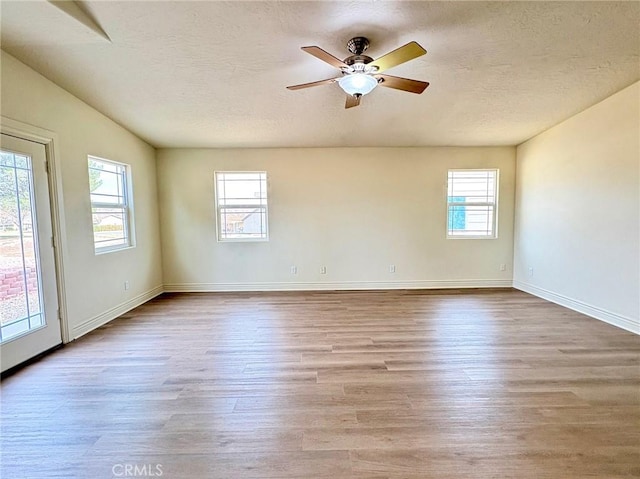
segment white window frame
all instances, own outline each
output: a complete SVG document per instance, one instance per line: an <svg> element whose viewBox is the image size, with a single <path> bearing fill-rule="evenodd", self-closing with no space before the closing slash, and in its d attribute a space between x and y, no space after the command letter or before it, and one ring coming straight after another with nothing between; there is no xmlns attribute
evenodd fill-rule
<svg viewBox="0 0 640 479"><path fill-rule="evenodd" d="M269 225L268 202L268 177L266 171L239 171L221 170L214 172L214 189L216 216L216 225L217 241L226 243L229 242L269 242ZM231 208L264 209L265 227L264 237L229 238L223 237L222 224L222 211L230 206L225 206L220 204L221 196L218 187L218 176L221 174L232 174L263 175L267 189L264 197L265 201L263 205L250 205L234 204Z"/></svg>
<svg viewBox="0 0 640 479"><path fill-rule="evenodd" d="M448 169L447 173L446 192L445 200L446 204L446 239L498 239L498 205L499 183L500 176L498 168L479 168L477 169ZM449 178L452 173L463 173L465 172L492 172L495 174L493 202L489 201L479 202L481 201L449 202ZM449 222L450 208L453 206L484 206L492 208L492 214L491 235L481 235L451 234L449 228Z"/></svg>
<svg viewBox="0 0 640 479"><path fill-rule="evenodd" d="M123 194L123 203L106 203L91 200L91 190L90 193L92 228L93 233L94 208L122 209L124 220L124 229L125 241L123 244L103 246L97 246L94 234L94 251L96 255L118 251L135 247L135 238L133 210L133 196L130 165L92 155L88 155L88 169L92 169L90 161L92 161L122 168Z"/></svg>

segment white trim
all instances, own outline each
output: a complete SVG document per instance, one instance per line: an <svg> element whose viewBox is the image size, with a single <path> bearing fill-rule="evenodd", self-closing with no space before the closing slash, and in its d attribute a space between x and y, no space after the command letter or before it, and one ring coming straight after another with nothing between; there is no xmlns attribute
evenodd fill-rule
<svg viewBox="0 0 640 479"><path fill-rule="evenodd" d="M92 200L93 193L90 190L90 203L93 228L94 213L94 209L121 209L123 215L124 243L114 245L100 246L96 244L95 231L93 231L94 249L94 254L99 255L119 251L136 247L132 178L132 168L130 164L115 161L94 155L87 155L88 170L102 171L99 169L91 166L91 161L114 166L123 170L119 172L106 171L108 173L120 176L122 179L123 193L122 195L123 203L106 203Z"/></svg>
<svg viewBox="0 0 640 479"><path fill-rule="evenodd" d="M163 293L164 289L162 285L159 285L124 302L90 319L85 321L78 325L73 327L72 332L72 339L74 340L113 320L148 301Z"/></svg>
<svg viewBox="0 0 640 479"><path fill-rule="evenodd" d="M513 280L513 286L514 288L525 292L573 310L591 317L636 334L640 334L640 321L627 317L618 314L560 294L524 282Z"/></svg>
<svg viewBox="0 0 640 479"><path fill-rule="evenodd" d="M94 256L98 256L110 253L117 251L121 251L135 248L135 246L120 246L122 245L103 247L98 250L95 250L95 242L94 244Z"/></svg>
<svg viewBox="0 0 640 479"><path fill-rule="evenodd" d="M217 170L214 173L214 200L216 219L216 237L218 243L251 242L269 242L269 230L268 179L267 171L239 171ZM265 200L265 204L255 205L227 205L221 206L219 203L221 198L218 191L219 175L225 175L227 174L245 174L264 175L265 185L266 189L264 198L260 197L260 201ZM256 237L232 238L223 238L221 233L221 210L225 208L243 208L248 209L252 208L257 209L259 208L264 210L265 226L265 232L264 236ZM263 182L262 178L256 181ZM248 180L252 182L257 180ZM227 180L223 179L223 183Z"/></svg>
<svg viewBox="0 0 640 479"><path fill-rule="evenodd" d="M468 168L466 169L447 169L447 182L445 190L446 216L446 239L498 239L498 211L499 201L500 179L500 168ZM450 177L452 172L494 172L494 202L449 202L449 191ZM491 234L487 235L477 235L451 234L449 227L449 214L451 206L487 206L493 208L492 217L492 227Z"/></svg>
<svg viewBox="0 0 640 479"><path fill-rule="evenodd" d="M64 266L69 254L67 247L66 223L65 218L61 166L59 160L59 138L55 132L6 117L0 115L0 132L44 145L49 169L49 188L52 217L53 234L55 247L54 252L56 263L56 275L57 283L59 316L63 344L72 340L67 311L67 298Z"/></svg>
<svg viewBox="0 0 640 479"><path fill-rule="evenodd" d="M357 281L335 282L275 282L253 283L166 283L163 288L167 292L222 292L245 291L307 291L330 290L376 290L399 289L446 289L469 288L503 288L512 286L511 280L499 280L479 279L477 280L421 280L386 282L382 281Z"/></svg>

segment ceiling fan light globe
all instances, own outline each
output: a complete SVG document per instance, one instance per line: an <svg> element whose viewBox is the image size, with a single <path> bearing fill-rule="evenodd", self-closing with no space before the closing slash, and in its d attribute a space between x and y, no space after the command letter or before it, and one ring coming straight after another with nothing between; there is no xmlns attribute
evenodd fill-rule
<svg viewBox="0 0 640 479"><path fill-rule="evenodd" d="M365 95L369 93L377 86L378 82L375 78L369 75L360 73L355 73L344 76L338 80L339 85L348 95Z"/></svg>

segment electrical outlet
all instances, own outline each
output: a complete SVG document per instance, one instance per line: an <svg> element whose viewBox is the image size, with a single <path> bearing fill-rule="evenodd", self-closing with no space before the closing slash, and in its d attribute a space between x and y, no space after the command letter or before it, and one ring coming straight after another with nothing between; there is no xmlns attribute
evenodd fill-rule
<svg viewBox="0 0 640 479"><path fill-rule="evenodd" d="M396 271L396 269L395 265L390 265L389 268L389 273L395 273Z"/></svg>
<svg viewBox="0 0 640 479"><path fill-rule="evenodd" d="M530 277L533 276L534 272L534 271L533 267L529 267L528 269L528 273Z"/></svg>
<svg viewBox="0 0 640 479"><path fill-rule="evenodd" d="M506 271L506 264L502 263L501 265L500 263L500 271Z"/></svg>
<svg viewBox="0 0 640 479"><path fill-rule="evenodd" d="M290 267L291 274L297 274L298 270L297 272L297 266L291 266L291 269Z"/></svg>
<svg viewBox="0 0 640 479"><path fill-rule="evenodd" d="M129 281L125 281L124 284L124 289L125 291L129 290Z"/></svg>
<svg viewBox="0 0 640 479"><path fill-rule="evenodd" d="M326 266L322 266L320 270L321 275L322 274L326 274L327 272L327 270Z"/></svg>

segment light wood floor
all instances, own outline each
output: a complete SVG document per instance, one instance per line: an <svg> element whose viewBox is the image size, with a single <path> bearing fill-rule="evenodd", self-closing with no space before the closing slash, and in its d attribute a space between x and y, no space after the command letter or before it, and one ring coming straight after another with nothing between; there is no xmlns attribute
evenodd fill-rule
<svg viewBox="0 0 640 479"><path fill-rule="evenodd" d="M2 387L2 477L7 479L136 477L201 478L409 479L414 478L640 478L640 337L518 291L492 290L486 291L411 291L191 294L165 294L4 380Z"/></svg>

